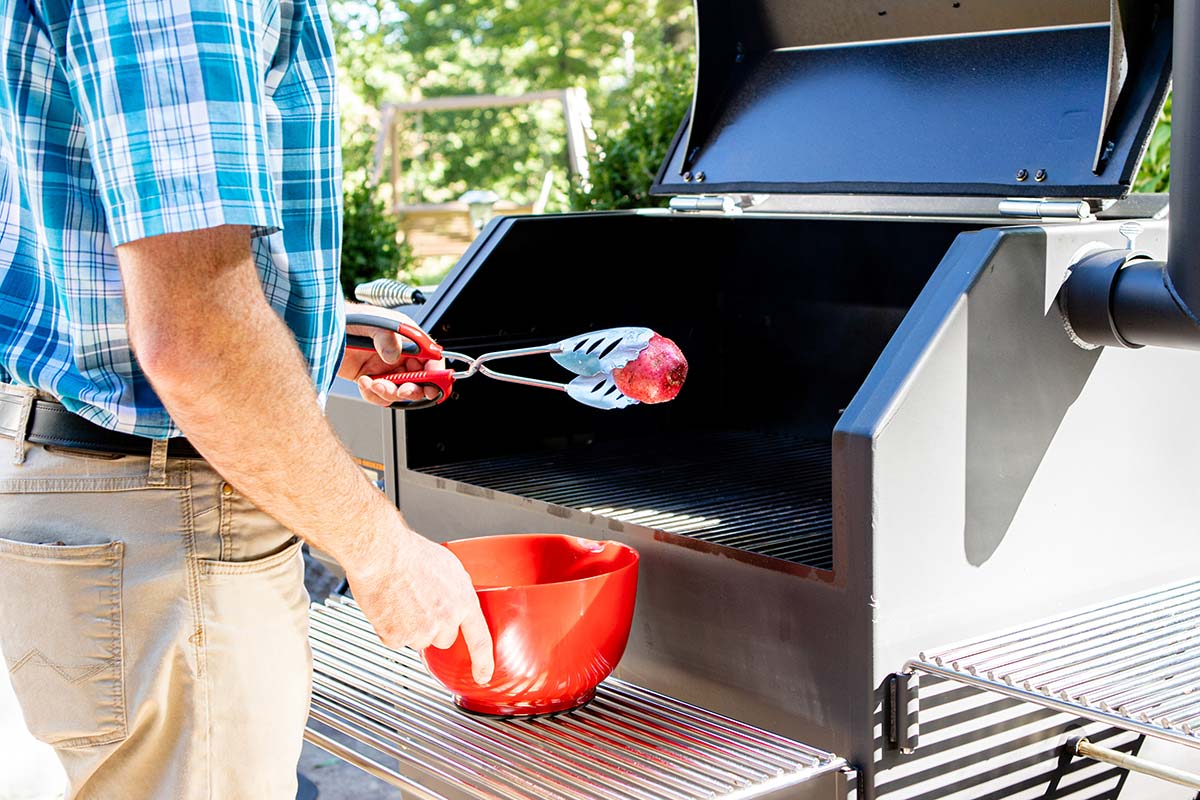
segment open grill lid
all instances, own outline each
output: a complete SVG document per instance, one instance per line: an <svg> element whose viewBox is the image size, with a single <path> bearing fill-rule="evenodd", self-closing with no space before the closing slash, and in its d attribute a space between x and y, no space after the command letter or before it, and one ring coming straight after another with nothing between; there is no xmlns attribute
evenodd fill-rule
<svg viewBox="0 0 1200 800"><path fill-rule="evenodd" d="M696 0L698 65L692 113L679 130L651 191L657 194L789 193L798 194L838 193L1022 197L1116 198L1126 195L1169 86L1173 4L1167 0Z"/></svg>

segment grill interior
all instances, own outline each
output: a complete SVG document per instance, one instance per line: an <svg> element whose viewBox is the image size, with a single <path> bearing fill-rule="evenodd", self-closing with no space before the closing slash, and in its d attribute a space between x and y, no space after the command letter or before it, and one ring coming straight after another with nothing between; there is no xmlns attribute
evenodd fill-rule
<svg viewBox="0 0 1200 800"><path fill-rule="evenodd" d="M648 448L645 440L604 442L588 447L478 459L422 469L433 475L548 502L622 521L823 569L832 569L830 444L790 434L750 432L711 432L658 439Z"/></svg>
<svg viewBox="0 0 1200 800"><path fill-rule="evenodd" d="M672 403L610 411L587 408L555 392L496 383L478 375L460 383L450 401L431 411L404 415L403 464L409 469L816 568L832 569L830 449L833 428L954 238L972 227L959 223L785 218L695 218L630 214L508 219L457 267L422 313L421 323L446 347L469 354L556 341L579 333L624 325L645 325L677 341L690 362L687 385ZM511 372L560 381L566 373L547 357L511 362Z"/></svg>

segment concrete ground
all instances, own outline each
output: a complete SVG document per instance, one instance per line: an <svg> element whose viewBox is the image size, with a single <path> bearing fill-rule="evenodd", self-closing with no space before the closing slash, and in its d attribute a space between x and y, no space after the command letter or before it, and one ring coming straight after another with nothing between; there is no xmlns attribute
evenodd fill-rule
<svg viewBox="0 0 1200 800"><path fill-rule="evenodd" d="M300 772L315 784L319 792L319 800L401 800L405 797L401 791L331 755L306 741L300 763ZM349 745L348 740L329 731L323 731Z"/></svg>

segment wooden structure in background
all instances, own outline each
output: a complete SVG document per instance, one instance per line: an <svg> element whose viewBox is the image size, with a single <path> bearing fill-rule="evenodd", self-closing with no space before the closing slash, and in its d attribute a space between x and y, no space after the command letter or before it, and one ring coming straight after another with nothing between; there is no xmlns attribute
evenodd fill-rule
<svg viewBox="0 0 1200 800"><path fill-rule="evenodd" d="M508 96L488 95L446 96L410 102L385 104L381 109L381 124L374 155L374 177L377 182L383 182L386 172L392 198L402 198L400 131L406 120L423 113L517 106L554 101L561 105L566 129L567 168L571 174L586 178L588 174L588 141L594 137L591 127L591 117L585 89L571 88ZM393 209L399 216L401 229L417 260L460 256L477 234L470 221L466 204L457 201L438 204L406 204L393 200ZM498 214L518 214L543 213L554 177L551 170L546 176L540 196L531 204L519 205L503 199L494 208ZM470 187L484 190L491 187Z"/></svg>

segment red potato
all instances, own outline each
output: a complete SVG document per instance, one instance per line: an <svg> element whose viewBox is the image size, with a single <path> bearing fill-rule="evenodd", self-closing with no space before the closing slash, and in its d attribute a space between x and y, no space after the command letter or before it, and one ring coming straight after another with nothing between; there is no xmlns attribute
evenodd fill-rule
<svg viewBox="0 0 1200 800"><path fill-rule="evenodd" d="M647 346L636 359L622 367L613 370L613 376L617 386L626 396L647 404L663 403L674 399L678 394L687 376L688 363L678 346L670 339L654 334Z"/></svg>

